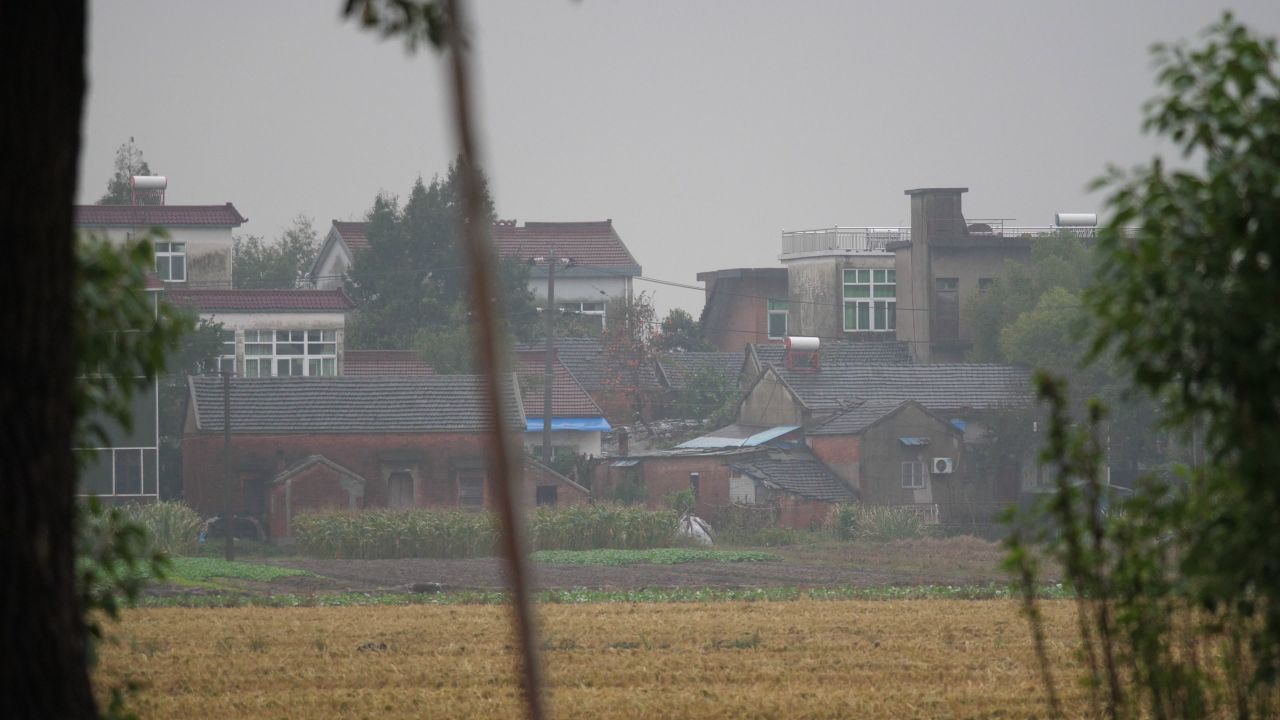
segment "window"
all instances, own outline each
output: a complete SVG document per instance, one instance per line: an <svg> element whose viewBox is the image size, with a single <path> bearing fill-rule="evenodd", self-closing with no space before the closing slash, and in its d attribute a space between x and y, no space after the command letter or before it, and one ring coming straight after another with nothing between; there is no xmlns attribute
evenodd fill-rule
<svg viewBox="0 0 1280 720"><path fill-rule="evenodd" d="M157 242L155 247L156 271L159 278L166 282L186 282L186 260L185 243L163 242Z"/></svg>
<svg viewBox="0 0 1280 720"><path fill-rule="evenodd" d="M768 299L768 337L771 339L784 339L787 335L788 307L788 301L782 300Z"/></svg>
<svg viewBox="0 0 1280 720"><path fill-rule="evenodd" d="M891 331L896 329L896 271L880 269L845 269L843 273L844 330L848 332L855 331Z"/></svg>
<svg viewBox="0 0 1280 720"><path fill-rule="evenodd" d="M931 328L932 338L935 342L950 343L959 342L959 307L958 278L939 277L935 279L935 285L934 306L931 321Z"/></svg>
<svg viewBox="0 0 1280 720"><path fill-rule="evenodd" d="M245 377L324 376L336 376L336 336L334 330L246 330L245 335Z"/></svg>
<svg viewBox="0 0 1280 720"><path fill-rule="evenodd" d="M978 288L980 293L984 293L988 292L995 282L995 278L979 278L978 283Z"/></svg>
<svg viewBox="0 0 1280 720"><path fill-rule="evenodd" d="M901 484L903 488L914 489L923 489L926 485L926 478L924 472L924 466L923 462L917 461L906 461L901 463Z"/></svg>
<svg viewBox="0 0 1280 720"><path fill-rule="evenodd" d="M694 472L689 474L690 482L690 486L696 499L700 496L700 473Z"/></svg>
<svg viewBox="0 0 1280 720"><path fill-rule="evenodd" d="M558 487L553 486L538 486L536 489L536 505L541 506L552 506L556 505L558 498Z"/></svg>
<svg viewBox="0 0 1280 720"><path fill-rule="evenodd" d="M561 313L576 315L589 322L598 322L601 329L605 326L606 303L602 301L598 302L582 302L572 301L557 303Z"/></svg>
<svg viewBox="0 0 1280 720"><path fill-rule="evenodd" d="M222 334L222 349L221 354L218 360L216 369L220 372L227 371L235 374L236 368L236 332L233 330L224 330Z"/></svg>
<svg viewBox="0 0 1280 720"><path fill-rule="evenodd" d="M483 509L484 501L484 491L485 475L482 470L474 469L457 470L456 474L458 494L458 505L464 509L478 510Z"/></svg>
<svg viewBox="0 0 1280 720"><path fill-rule="evenodd" d="M409 508L414 506L414 480L411 473L403 470L391 473L388 478L388 507L397 508Z"/></svg>

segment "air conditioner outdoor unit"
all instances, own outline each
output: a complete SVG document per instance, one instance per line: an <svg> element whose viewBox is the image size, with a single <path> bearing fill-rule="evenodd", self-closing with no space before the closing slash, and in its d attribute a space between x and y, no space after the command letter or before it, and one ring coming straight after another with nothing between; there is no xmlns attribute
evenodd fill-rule
<svg viewBox="0 0 1280 720"><path fill-rule="evenodd" d="M933 458L931 470L932 474L950 474L954 472L954 460L951 458Z"/></svg>

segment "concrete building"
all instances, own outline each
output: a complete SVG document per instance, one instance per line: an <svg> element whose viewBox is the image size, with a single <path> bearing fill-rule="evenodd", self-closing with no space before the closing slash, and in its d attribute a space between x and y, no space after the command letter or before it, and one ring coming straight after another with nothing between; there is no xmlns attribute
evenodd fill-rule
<svg viewBox="0 0 1280 720"><path fill-rule="evenodd" d="M553 456L562 455L601 457L602 434L612 429L603 412L569 369L557 358L553 363L551 437ZM526 417L523 444L532 456L541 458L544 421L545 351L533 350L522 350L515 354Z"/></svg>
<svg viewBox="0 0 1280 720"><path fill-rule="evenodd" d="M232 287L233 244L232 231L247 221L230 202L223 205L133 205L117 206L99 205L77 206L74 210L75 226L78 231L101 233L114 243L121 244L144 236L153 228L162 228L168 237L153 237L156 257L156 277L168 287L208 289L228 289Z"/></svg>
<svg viewBox="0 0 1280 720"><path fill-rule="evenodd" d="M902 228L864 228L836 227L814 230L783 232L781 260L787 272L789 323L788 328L791 335L820 337L825 340L884 341L896 339L897 303L897 285L894 255L888 248L889 243L910 237Z"/></svg>
<svg viewBox="0 0 1280 720"><path fill-rule="evenodd" d="M697 279L704 283L705 299L700 321L703 337L718 350L724 352L740 352L746 344L774 342L781 343L789 332L788 299L788 269L779 268L734 268L697 273Z"/></svg>
<svg viewBox="0 0 1280 720"><path fill-rule="evenodd" d="M344 372L343 357L345 314L355 306L343 290L202 290L173 289L166 292L165 299L175 305L195 311L204 319L222 323L224 348L219 361L219 370L231 370L241 377L252 378L298 376L316 377L340 375Z"/></svg>
<svg viewBox="0 0 1280 720"><path fill-rule="evenodd" d="M538 258L547 258L553 255L570 260L570 265L557 267L555 294L557 309L603 328L606 322L609 302L616 299L629 299L633 292L633 279L641 274L641 267L616 231L611 220L580 222L527 222L521 226L516 220L500 220L494 226L493 237L497 253L503 257L514 257L531 264L529 287L535 297L545 302L547 295L548 267L546 262L533 262Z"/></svg>
<svg viewBox="0 0 1280 720"><path fill-rule="evenodd" d="M368 248L368 242L365 232L368 223L333 220L329 230L313 264L308 273L308 279L312 286L318 289L334 289L343 287L349 271L355 260L356 254Z"/></svg>

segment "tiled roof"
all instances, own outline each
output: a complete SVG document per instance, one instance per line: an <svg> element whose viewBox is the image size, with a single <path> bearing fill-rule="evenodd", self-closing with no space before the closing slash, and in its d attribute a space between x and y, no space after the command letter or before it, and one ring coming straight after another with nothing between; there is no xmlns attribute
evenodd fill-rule
<svg viewBox="0 0 1280 720"><path fill-rule="evenodd" d="M75 224L79 226L120 226L131 227L170 226L194 226L237 227L247 221L229 201L224 205L81 205L74 207Z"/></svg>
<svg viewBox="0 0 1280 720"><path fill-rule="evenodd" d="M832 474L824 465L808 454L786 453L753 459L747 462L732 463L731 468L737 471L768 483L786 492L817 500L833 502L851 502L857 499L853 491Z"/></svg>
<svg viewBox="0 0 1280 720"><path fill-rule="evenodd" d="M360 221L353 222L333 220L331 225L351 251L365 249L369 247L366 231L368 223Z"/></svg>
<svg viewBox="0 0 1280 720"><path fill-rule="evenodd" d="M603 346L597 338L587 337L575 338L556 338L555 349L557 357L570 371L586 391L594 396L602 389L605 376ZM519 345L514 349L518 353L543 351L546 345L541 341Z"/></svg>
<svg viewBox="0 0 1280 720"><path fill-rule="evenodd" d="M835 415L814 429L807 431L808 435L851 435L858 434L884 417L892 413L903 405L905 401L886 400L881 399L862 402L850 409Z"/></svg>
<svg viewBox="0 0 1280 720"><path fill-rule="evenodd" d="M579 266L601 266L612 267L636 276L640 273L639 264L618 235L610 220L587 222L526 222L522 227L514 221L500 221L494 225L493 236L497 252L503 256L515 256L524 260L549 255L553 247L558 257L572 258Z"/></svg>
<svg viewBox="0 0 1280 720"><path fill-rule="evenodd" d="M250 434L298 434L319 433L342 434L377 433L474 433L488 430L483 377L472 375L436 375L428 376L385 376L293 377L231 380L232 432ZM192 406L199 432L221 432L223 427L222 379L218 377L190 377ZM524 420L516 414L520 408L508 384L510 427L523 430Z"/></svg>
<svg viewBox="0 0 1280 720"><path fill-rule="evenodd" d="M603 417L603 412L583 387L562 362L558 361L553 366L554 380L552 387L552 417ZM545 369L543 353L523 352L518 359L518 372L526 417L540 419L543 415Z"/></svg>
<svg viewBox="0 0 1280 720"><path fill-rule="evenodd" d="M343 357L345 375L431 375L435 372L422 358L418 352L410 350L346 350Z"/></svg>
<svg viewBox="0 0 1280 720"><path fill-rule="evenodd" d="M1021 367L990 364L896 364L874 365L828 363L825 358L820 371L790 371L780 365L774 366L778 373L811 409L822 411L842 410L859 400L899 402L912 399L933 412L965 409L990 410L1006 407L1026 407L1031 401L1029 372Z"/></svg>
<svg viewBox="0 0 1280 720"><path fill-rule="evenodd" d="M819 351L820 361L823 367L839 365L858 364L885 364L910 363L910 358L907 343L895 341L867 341L859 342L822 340ZM762 344L754 345L755 352L761 363L768 363L781 366L785 364L786 348L781 344Z"/></svg>
<svg viewBox="0 0 1280 720"><path fill-rule="evenodd" d="M165 292L163 298L176 306L188 308L203 312L229 312L236 313L259 312L344 312L353 308L354 304L343 289L325 290L298 289L294 290L260 290L256 289L220 290L173 289Z"/></svg>
<svg viewBox="0 0 1280 720"><path fill-rule="evenodd" d="M590 395L596 397L605 388L607 355L602 344L598 338L590 337L564 337L555 339L555 349L557 357ZM546 348L542 340L519 345L514 348L516 353L541 352ZM648 385L657 385L656 373L651 365L645 365L641 370L641 383Z"/></svg>
<svg viewBox="0 0 1280 720"><path fill-rule="evenodd" d="M684 389L690 379L703 370L710 370L724 379L730 387L737 387L743 363L743 354L739 352L689 352L687 353L670 353L659 356L657 360L661 378L668 387L678 390Z"/></svg>

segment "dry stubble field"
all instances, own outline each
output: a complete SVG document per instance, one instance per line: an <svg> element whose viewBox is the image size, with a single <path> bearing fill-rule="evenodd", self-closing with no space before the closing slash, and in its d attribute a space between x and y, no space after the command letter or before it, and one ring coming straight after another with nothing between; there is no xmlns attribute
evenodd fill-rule
<svg viewBox="0 0 1280 720"><path fill-rule="evenodd" d="M798 601L794 602L546 605L539 608L552 716L565 718L1032 717L1045 714L1027 626L1011 601ZM144 684L131 705L145 718L300 718L519 717L507 609L490 605L320 608L152 609L131 611L111 630L117 641L103 649L98 679L101 688L130 679ZM1072 606L1064 601L1045 604L1051 655L1061 667L1073 655Z"/></svg>

